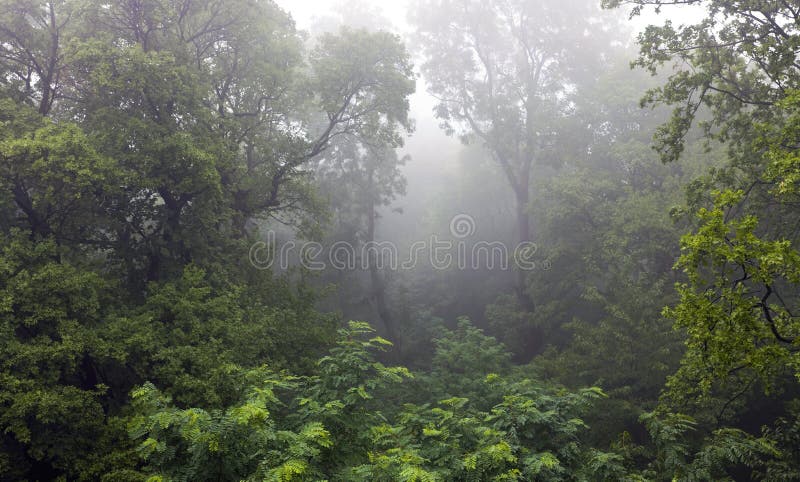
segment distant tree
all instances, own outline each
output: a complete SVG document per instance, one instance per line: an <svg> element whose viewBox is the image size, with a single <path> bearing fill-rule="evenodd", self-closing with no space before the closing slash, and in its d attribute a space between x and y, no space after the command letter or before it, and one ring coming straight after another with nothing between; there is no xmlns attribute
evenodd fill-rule
<svg viewBox="0 0 800 482"><path fill-rule="evenodd" d="M348 277L343 273L337 273L337 278L352 284L359 284L358 277L361 269L366 268L369 274L368 288L356 289L356 297L369 300L383 325L387 337L399 347L402 341L397 321L390 308L387 296L387 273L398 260L385 257L377 244L376 227L380 217L379 209L389 206L399 196L405 194L406 180L400 171L408 156L400 157L392 147L380 141L372 141L363 137L343 137L336 140L330 149L318 160L316 173L321 195L326 196L333 214L334 236L331 240L331 245L338 242L348 243L348 252L352 257L353 267L345 267L343 271L352 271Z"/></svg>
<svg viewBox="0 0 800 482"><path fill-rule="evenodd" d="M314 160L314 184L330 216L323 242L331 249L346 243L350 252L349 261L355 266L342 269L334 267L322 280L336 282L336 295L332 305L343 312L345 316L366 318L377 316L386 336L399 348L402 342L397 321L389 305L388 294L388 273L384 270L383 261L391 261L378 259L380 253L373 248L376 241L380 210L388 208L395 199L405 194L406 180L401 171L409 156L400 156L396 150L404 144L400 134L411 134L414 125L410 119L394 124L398 136L388 138L379 132L368 129L347 132L332 139L328 148ZM387 39L397 38L390 34L391 23L375 5L359 1L338 3L327 15L317 17L312 29L312 42L321 45L329 41L330 34L345 29ZM361 59L367 67L372 61L369 56ZM416 86L411 83L401 87L413 90ZM375 53L386 51L383 47Z"/></svg>
<svg viewBox="0 0 800 482"><path fill-rule="evenodd" d="M516 220L519 242L530 242L534 237L530 224L529 206L533 179L542 164L552 162L559 148L568 143L571 136L559 130L560 120L571 111L570 95L586 70L591 71L591 64L602 58L603 46L608 40L600 24L593 23L601 14L594 2L575 0L557 3L520 1L424 0L416 3L412 13L417 42L425 59L422 68L428 90L438 101L435 111L447 133L459 133L465 141L476 140L484 144L495 162L500 166L515 197ZM530 310L534 303L526 293L524 272L519 271L517 283L517 298ZM596 58L583 57L590 44Z"/></svg>

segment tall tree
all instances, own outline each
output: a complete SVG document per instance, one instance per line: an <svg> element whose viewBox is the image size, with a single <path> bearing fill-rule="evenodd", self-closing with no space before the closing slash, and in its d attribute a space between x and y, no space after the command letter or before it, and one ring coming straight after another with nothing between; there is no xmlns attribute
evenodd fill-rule
<svg viewBox="0 0 800 482"><path fill-rule="evenodd" d="M795 315L800 300L797 296L798 216L794 176L798 161L792 152L797 143L796 91L800 84L800 63L797 59L800 11L791 2L736 2L709 0L695 3L705 9L706 14L697 24L650 26L640 35L641 53L636 63L654 72L661 66L675 62L680 66L664 85L649 92L644 102L675 104L671 119L656 132L656 146L665 162L681 156L690 127L699 125L709 142L718 141L727 147L728 163L693 184L688 202L697 222L696 229L682 239L683 254L677 266L688 274L688 282L677 286L681 302L666 312L689 334L683 368L671 384L678 399L699 391L707 396L715 388L729 386L725 396L737 398L757 381L769 385L795 366L798 327ZM634 4L634 14L649 6L666 8L674 2L643 0L631 2L609 1L607 5ZM719 408L720 416L729 405L724 401Z"/></svg>
<svg viewBox="0 0 800 482"><path fill-rule="evenodd" d="M40 1L5 0L0 5L0 27L4 40L0 46L0 65L4 74L0 81L17 100L23 99L35 105L40 114L47 115L61 94L61 90L67 67L64 46L66 39L75 34L74 29L82 12L80 2L68 0Z"/></svg>
<svg viewBox="0 0 800 482"><path fill-rule="evenodd" d="M396 36L344 30L329 36L309 53L289 16L269 0L223 0L208 2L160 0L91 2L65 1L0 1L0 207L0 290L3 294L0 349L0 478L94 480L107 473L114 480L136 479L134 463L126 441L124 416L132 385L152 379L179 403L213 408L232 395L223 382L262 362L298 367L328 343L333 320L314 311L309 291L254 269L248 262L249 220L304 207L310 161L339 137L366 131L388 145L399 142L398 125L407 125L408 98L415 85L407 52Z"/></svg>
<svg viewBox="0 0 800 482"><path fill-rule="evenodd" d="M766 432L774 435L786 427L785 422L774 418L792 405L782 406L784 399L796 398L799 360L800 328L798 321L800 274L796 177L798 170L798 90L800 79L797 46L800 42L800 11L795 2L736 2L724 0L689 1L705 11L697 22L675 26L672 22L650 26L639 36L640 54L637 64L655 73L665 65L675 68L665 84L649 92L643 103L674 105L672 118L656 131L656 148L667 163L683 155L687 136L696 125L709 143L720 142L727 150L727 163L693 182L688 190L688 212L697 224L681 240L682 254L676 266L686 274L688 281L676 284L679 301L664 311L687 334L685 354L678 372L669 380L662 408L693 412L714 425L730 423L739 418L750 426L776 424ZM797 478L796 458L792 447L767 469L770 478ZM666 9L681 2L658 0L607 0L606 6L632 5L634 16L647 8ZM771 408L759 410L748 409L756 400ZM775 436L774 444L786 444L791 437ZM763 397L783 392L779 399Z"/></svg>
<svg viewBox="0 0 800 482"><path fill-rule="evenodd" d="M337 273L338 281L360 286L358 269L366 269L369 274L368 289L364 290L357 287L354 292L357 299L369 302L382 323L388 338L399 347L401 340L396 319L390 308L387 293L387 264L398 260L387 259L377 243L377 227L381 209L389 206L396 197L405 194L406 181L400 170L408 156L399 157L396 150L379 141L372 141L362 138L350 137L338 139L319 161L317 171L321 194L328 197L333 214L334 232L332 243L346 242L352 265L344 267L342 273ZM357 272L345 273L353 268ZM339 306L346 308L346 302Z"/></svg>
<svg viewBox="0 0 800 482"><path fill-rule="evenodd" d="M590 66L589 59L580 57L590 43L598 51L606 40L597 38L602 28L592 24L600 14L593 2L578 0L557 3L515 0L422 0L417 3L412 14L418 41L425 59L422 70L429 91L438 101L435 111L447 133L459 133L465 141L476 139L483 143L501 168L515 197L518 238L521 243L535 239L530 224L529 208L532 180L538 165L553 157L559 144L564 142L565 136L558 128L559 120L570 111L569 94L575 89L582 70ZM533 308L532 299L526 294L524 273L519 271L516 293L529 309Z"/></svg>

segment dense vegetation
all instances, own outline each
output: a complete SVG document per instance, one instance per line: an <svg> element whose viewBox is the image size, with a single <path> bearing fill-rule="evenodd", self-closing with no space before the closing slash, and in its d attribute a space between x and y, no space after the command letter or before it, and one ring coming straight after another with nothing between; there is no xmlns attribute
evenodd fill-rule
<svg viewBox="0 0 800 482"><path fill-rule="evenodd" d="M291 16L271 0L0 0L0 479L142 481L279 480L447 481L452 480L800 480L800 57L800 9L791 1L668 0L419 0L410 5L408 35L390 34L393 21L362 4L321 19L311 33L298 30ZM483 264L442 266L426 253L407 269L388 263L379 243L391 241L401 255L431 237L459 244L466 252L483 244L511 247L511 268ZM427 144L410 158L403 145L415 141L411 101L421 75L443 131L464 145ZM635 16L654 10L680 12L694 5L694 22L664 22L645 28L632 48L623 8ZM308 261L347 245L355 256L341 266ZM284 243L310 242L286 265L275 235Z"/></svg>

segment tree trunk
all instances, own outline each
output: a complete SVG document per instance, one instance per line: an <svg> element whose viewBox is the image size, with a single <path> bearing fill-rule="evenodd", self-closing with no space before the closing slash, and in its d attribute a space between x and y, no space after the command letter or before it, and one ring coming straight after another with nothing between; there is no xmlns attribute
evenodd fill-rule
<svg viewBox="0 0 800 482"><path fill-rule="evenodd" d="M401 341L397 332L395 321L388 306L385 291L385 283L379 271L376 257L377 253L371 251L369 255L369 268L371 287L371 296L375 303L377 313L385 328L386 336L394 345L395 351L395 355L399 357L400 353ZM377 214L375 211L375 206L373 202L369 203L367 226L367 242L373 242L375 239L375 221Z"/></svg>
<svg viewBox="0 0 800 482"><path fill-rule="evenodd" d="M530 223L530 218L528 213L529 193L528 182L527 181L515 187L516 201L516 210L518 237L520 245L531 242ZM533 312L535 308L535 304L526 288L526 272L521 269L517 269L515 288L515 292L520 305L527 311Z"/></svg>

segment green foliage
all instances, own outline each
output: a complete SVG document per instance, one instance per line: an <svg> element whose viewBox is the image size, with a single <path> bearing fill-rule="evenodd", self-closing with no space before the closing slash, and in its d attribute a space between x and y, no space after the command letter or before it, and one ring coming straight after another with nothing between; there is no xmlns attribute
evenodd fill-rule
<svg viewBox="0 0 800 482"><path fill-rule="evenodd" d="M390 345L365 324L353 322L340 331L338 345L319 361L319 374L311 377L294 377L264 368L249 372L245 378L249 388L241 400L221 410L179 409L149 383L134 392L136 414L131 423L131 435L139 441L139 453L147 462L147 469L153 476L174 480L215 480L219 478L251 480L306 480L310 479L361 480L612 480L627 473L620 456L582 447L579 435L587 428L580 418L603 393L597 387L573 392L545 386L525 378L517 382L497 374L481 377L481 383L501 398L487 410L479 408L486 402L459 397L443 398L435 404L415 405L390 398L395 386L412 376L404 367L387 367L374 360L374 353ZM463 320L459 334L447 334L439 354L452 360L457 348L475 348L490 341ZM424 386L445 383L433 372L421 375ZM508 356L501 353L485 359L496 367ZM466 378L479 376L473 368L467 367Z"/></svg>
<svg viewBox="0 0 800 482"><path fill-rule="evenodd" d="M730 402L713 402L718 393L731 401L749 392L751 386L758 382L766 392L780 391L788 376L797 376L796 341L799 327L793 314L797 301L792 293L800 280L800 256L795 247L796 241L781 223L773 223L773 212L762 210L764 198L785 205L793 202L795 195L791 186L795 160L785 147L797 133L795 95L789 95L779 106L788 121L778 126L758 125L759 137L755 142L763 148L764 173L753 183L748 191L730 188L713 191L714 203L712 208L698 207L696 213L698 224L696 230L681 239L682 254L675 266L686 274L688 281L677 285L680 303L663 311L687 334L687 353L678 372L668 383L667 401L671 403L719 404L723 413ZM771 187L767 192L757 193L757 186L762 183Z"/></svg>
<svg viewBox="0 0 800 482"><path fill-rule="evenodd" d="M799 445L800 427L800 420L797 416L798 412L798 403L794 401L789 404L787 416L778 419L773 426L763 428L763 437L772 442L778 451L780 456L767 460L766 470L761 470L760 475L766 479L779 480L790 480L799 476L797 468L800 457Z"/></svg>
<svg viewBox="0 0 800 482"><path fill-rule="evenodd" d="M680 65L660 88L638 79L620 89L619 71L608 72L615 28L585 0L560 4L515 1L418 2L414 17L428 86L439 98L435 113L447 131L483 144L464 159L483 163L457 194L494 193L482 177L499 174L510 212L481 212L494 219L513 212L520 241L529 241L534 220L538 242L551 247L535 273L516 272L515 295L501 295L486 311L493 338L462 317L451 331L435 316L464 299L454 273L434 277L443 287L431 291L426 313L415 313L420 370L387 365L389 342L364 322L351 322L337 331L337 317L318 313L303 269L282 277L254 269L247 249L272 219L287 224L296 236L321 236L328 200L337 229L332 238L361 243L375 241L378 211L406 189L397 149L412 129L408 103L416 83L410 55L395 34L345 28L310 41L273 0L0 1L0 406L0 477L4 480L465 480L720 480L797 477L799 433L795 397L800 369L798 214L800 117L797 11L790 3L702 1L708 15L696 25L650 27L641 35L638 65L652 72L676 60ZM656 129L656 146L665 165L656 164L645 144L659 113L634 113L630 90L650 88L643 103L673 105L672 118ZM372 262L370 295L387 332L395 333L381 275ZM680 354L679 337L685 337L685 354L655 411L647 413ZM720 162L718 152L693 141L692 133L723 143L728 157ZM687 205L666 211L687 183ZM675 1L634 0L635 11ZM692 222L678 253L671 241ZM470 304L482 313L489 289ZM542 352L549 350L526 367L513 364ZM569 387L542 381L541 373Z"/></svg>
<svg viewBox="0 0 800 482"><path fill-rule="evenodd" d="M96 477L104 464L100 460L109 454L95 449L97 441L122 440L115 450L124 451L127 445L106 413L109 387L102 378L100 360L113 357L113 343L102 335L101 330L110 300L110 286L93 270L58 261L59 250L53 241L32 242L18 231L2 239L3 249L0 259L0 294L2 315L0 323L0 419L4 457L0 463L0 473L20 478L37 463L51 468L41 476L53 477L65 473L84 480ZM131 463L130 457L121 456L121 463Z"/></svg>
<svg viewBox="0 0 800 482"><path fill-rule="evenodd" d="M321 95L319 99L321 110L331 118L342 116L347 119L348 127L352 132L360 132L391 146L397 146L403 144L397 127L410 128L408 116L408 96L414 92L415 86L410 59L398 37L386 32L369 32L365 30L353 30L343 27L337 35L326 33L320 37L317 48L311 53L310 62L313 68L312 84ZM342 94L346 100L347 111L342 112L341 103Z"/></svg>
<svg viewBox="0 0 800 482"><path fill-rule="evenodd" d="M239 480L243 474L251 474L254 480L295 480L295 476L305 479L311 476L309 462L319 456L320 450L331 446L330 435L319 423L308 423L296 432L279 429L270 413L279 409L280 402L275 392L291 389L295 384L293 379L264 369L247 372L245 379L255 384L240 402L224 410L178 409L171 406L171 399L161 394L152 384L146 384L133 392L133 408L138 414L129 423L131 437L142 440L138 450L140 456L147 461L149 469L170 480Z"/></svg>
<svg viewBox="0 0 800 482"><path fill-rule="evenodd" d="M798 325L796 320L798 272L796 193L794 187L796 164L798 66L795 61L799 35L796 8L788 3L709 1L695 2L705 13L695 24L649 26L639 37L640 55L635 64L655 74L662 66L677 65L664 85L650 90L642 103L673 105L673 117L656 131L655 145L665 163L685 155L688 135L696 125L708 146L716 140L727 150L725 163L692 182L687 188L688 206L684 211L695 216L695 227L681 238L681 255L676 265L687 279L676 284L679 300L663 311L686 336L686 350L679 371L668 380L661 409L687 411L700 420L698 436L678 451L684 455L695 451L694 461L684 463L668 457L676 468L665 469L688 479L735 479L737 467L778 467L793 457L777 452L778 439L768 427L761 439L727 426L737 423L753 428L748 421L757 411L748 408L769 395L786 399L796 396L798 367L796 358ZM656 0L635 0L633 16L652 5L657 11L675 2ZM779 412L758 418L763 424L779 423ZM620 6L620 1L604 1L605 6ZM671 425L685 432L684 426L671 420Z"/></svg>
<svg viewBox="0 0 800 482"><path fill-rule="evenodd" d="M654 480L735 480L734 475L744 468L751 470L763 468L766 462L781 455L769 438L758 438L737 429L725 428L716 430L702 442L702 447L694 453L691 448L694 443L688 438L696 428L696 423L690 416L672 413L664 414L648 413L643 415L642 419L651 435L655 446L655 459L644 474Z"/></svg>
<svg viewBox="0 0 800 482"><path fill-rule="evenodd" d="M676 307L665 310L665 314L675 319L677 326L687 331L687 353L678 376L670 383L681 396L707 395L715 382L724 380L742 368L751 371L768 389L786 368L798 372L795 350L792 345L799 327L781 300L772 302L773 289L786 283L794 285L800 282L800 257L787 240L769 241L760 238L755 232L758 223L754 216L728 220L725 213L742 198L741 190L719 192L714 210L701 209L698 214L700 226L696 232L685 236L682 241L683 254L676 265L686 272L689 282L677 286L681 301ZM687 378L686 383L679 383L680 378Z"/></svg>
<svg viewBox="0 0 800 482"><path fill-rule="evenodd" d="M292 330L285 330L286 339L279 338L283 323L289 322L297 329L306 329L306 344L324 344L326 338L331 336L332 326L299 303L290 309L263 305L257 300L246 300L246 289L236 286L218 287L208 281L206 272L194 266L188 266L179 280L150 285L145 303L140 307L116 317L108 324L109 335L115 340L128 368L134 372L137 380L149 380L169 388L168 392L177 403L190 406L215 407L228 403L240 396L229 381L236 376L235 366L253 366L253 362L270 360L279 365L304 366L303 356L311 356L312 352L294 353L299 347L292 347ZM299 357L290 363L288 357L293 354ZM301 320L309 316L308 325Z"/></svg>
<svg viewBox="0 0 800 482"><path fill-rule="evenodd" d="M0 102L0 121L3 127L0 137L0 157L2 164L0 179L4 193L3 204L6 208L3 221L4 227L16 226L30 231L31 236L43 237L54 236L58 241L97 240L100 235L98 227L104 195L110 194L117 179L114 162L99 154L79 126L68 122L54 123L26 106L3 98ZM9 211L13 204L22 212L16 220Z"/></svg>
<svg viewBox="0 0 800 482"><path fill-rule="evenodd" d="M291 339L277 338L285 321L313 315L298 305L293 309L273 307L267 311L242 299L243 289L217 290L208 283L204 271L189 266L180 280L151 286L145 304L138 308L114 307L115 287L88 266L76 266L58 259L60 251L53 241L34 243L19 233L5 239L2 260L3 333L0 402L0 421L4 429L3 446L9 462L3 462L2 472L22 476L33 462L51 467L52 477L61 472L72 478L91 479L136 465L118 418L124 414L128 392L138 380L154 380L166 387L169 394L181 404L212 408L224 406L242 397L244 373L236 364L249 367L253 360L274 359L275 363L303 367L303 362L270 355L275 351L285 350L288 356ZM324 344L325 324L306 331L305 341L317 346ZM302 323L294 321L294 327L301 329ZM314 352L306 350L301 356L309 356ZM315 332L322 338L312 341Z"/></svg>
<svg viewBox="0 0 800 482"><path fill-rule="evenodd" d="M147 463L150 471L170 480L215 480L222 479L275 480L304 480L322 477L343 463L363 457L360 441L368 427L382 419L373 395L389 384L397 383L410 375L405 369L386 367L374 360L371 351L381 350L390 343L378 337L363 339L374 331L367 324L351 322L348 329L340 330L338 343L328 356L321 358L318 363L320 376L296 377L264 367L249 371L236 379L241 398L223 409L208 411L198 408L178 409L150 383L133 392L136 415L130 422L130 436L140 441L139 454Z"/></svg>
<svg viewBox="0 0 800 482"><path fill-rule="evenodd" d="M778 125L766 124L759 125L760 136L757 142L765 151L764 158L766 165L764 172L764 180L773 186L772 194L777 198L789 201L795 199L798 194L798 188L797 184L800 179L800 160L796 151L793 147L800 137L800 90L788 90L786 96L778 104L778 112L784 121Z"/></svg>
<svg viewBox="0 0 800 482"><path fill-rule="evenodd" d="M468 381L485 376L492 373L500 373L508 371L510 364L510 356L505 347L494 338L486 335L466 318L459 318L456 331L446 331L435 340L435 350L432 362L432 373L439 380L443 382L450 381L454 384L464 381ZM463 387L459 387L454 390L453 395L457 393L463 393Z"/></svg>
<svg viewBox="0 0 800 482"><path fill-rule="evenodd" d="M353 474L375 480L569 480L582 477L601 479L626 472L618 456L591 450L581 445L579 435L587 428L580 418L603 393L597 387L573 393L547 386L509 371L508 362L509 356L495 340L484 335L466 320L461 320L457 331L446 332L436 342L437 347L431 372L417 375L419 387L439 399L437 404L405 404L392 423L385 423L372 428L372 448L369 463L351 469ZM481 354L480 360L475 360L474 354ZM457 369L456 375L447 367Z"/></svg>
<svg viewBox="0 0 800 482"><path fill-rule="evenodd" d="M307 373L335 336L335 318L314 311L314 296L305 286L255 270L247 260L256 220L279 214L314 216L319 209L309 191L305 168L338 135L375 130L388 142L399 144L399 129L410 127L407 112L414 81L407 53L397 38L389 34L345 31L329 37L309 56L290 17L271 1L229 0L178 3L169 1L91 3L78 1L34 2L0 1L0 202L2 318L0 416L3 432L0 478L94 480L104 475L114 480L136 478L136 463L123 427L131 409L130 389L151 380L179 407L218 412L246 398L247 372L263 363ZM311 427L287 446L318 436ZM300 467L289 462L287 474Z"/></svg>

